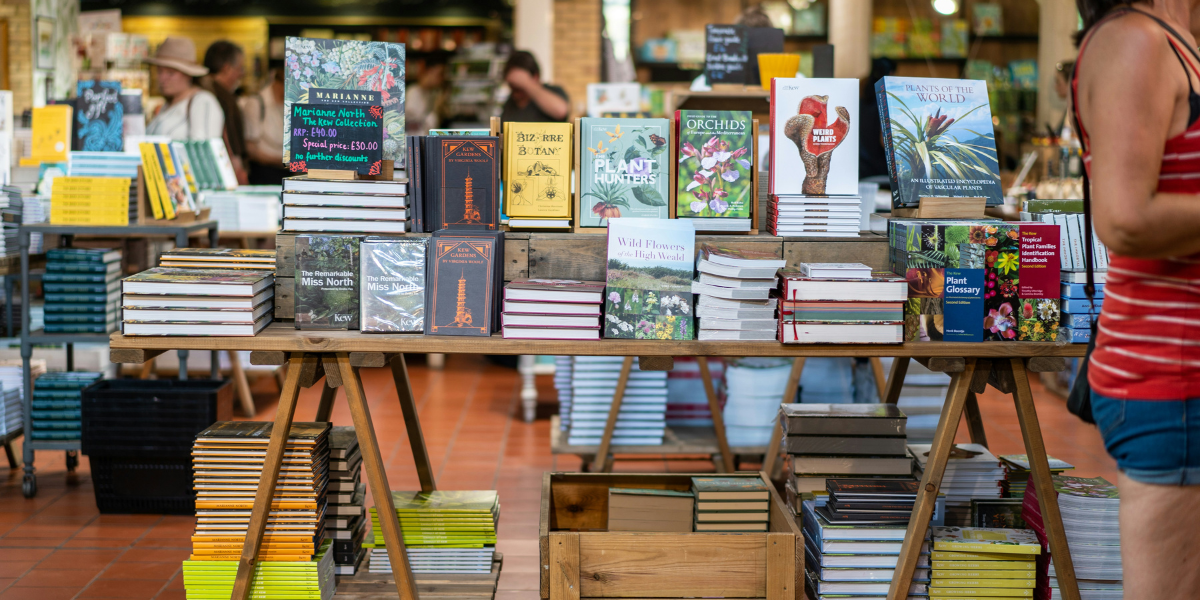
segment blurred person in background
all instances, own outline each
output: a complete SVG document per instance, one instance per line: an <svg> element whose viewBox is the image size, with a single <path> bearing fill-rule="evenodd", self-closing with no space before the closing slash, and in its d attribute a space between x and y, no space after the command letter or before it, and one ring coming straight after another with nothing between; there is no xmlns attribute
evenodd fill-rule
<svg viewBox="0 0 1200 600"><path fill-rule="evenodd" d="M503 105L501 117L502 122L562 122L567 120L570 110L568 95L561 87L543 83L540 78L540 68L535 57L530 52L517 50L511 53L505 66L503 76L511 91L509 97Z"/></svg>
<svg viewBox="0 0 1200 600"><path fill-rule="evenodd" d="M430 129L439 128L445 109L446 95L444 90L446 78L446 63L429 59L424 65L417 79L417 85L407 89L405 100L405 114L406 130L409 135L426 135Z"/></svg>
<svg viewBox="0 0 1200 600"><path fill-rule="evenodd" d="M153 74L160 92L168 101L150 121L146 129L147 135L168 137L173 140L204 140L223 137L224 127L224 114L216 97L199 86L198 79L208 73L208 69L195 62L195 45L191 39L179 36L173 36L165 39L152 58L145 61L154 66Z"/></svg>
<svg viewBox="0 0 1200 600"><path fill-rule="evenodd" d="M282 62L272 65L266 85L256 94L240 98L239 105L245 121L245 132L246 152L250 163L249 182L253 185L280 185L282 178L289 175L282 163L282 144L284 136L284 71Z"/></svg>
<svg viewBox="0 0 1200 600"><path fill-rule="evenodd" d="M237 90L245 73L245 53L238 44L225 40L218 40L208 47L204 59L204 65L210 73L202 81L202 85L216 96L224 113L224 137L239 183L247 183L245 128L243 116L238 104Z"/></svg>

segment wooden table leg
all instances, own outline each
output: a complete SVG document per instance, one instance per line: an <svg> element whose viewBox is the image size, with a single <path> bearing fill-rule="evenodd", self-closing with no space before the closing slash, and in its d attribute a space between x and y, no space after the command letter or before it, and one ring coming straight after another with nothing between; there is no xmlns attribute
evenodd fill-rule
<svg viewBox="0 0 1200 600"><path fill-rule="evenodd" d="M736 470L732 453L728 442L722 413L712 380L707 357L697 357L702 382L704 386L721 456L721 462L725 473L732 473Z"/></svg>
<svg viewBox="0 0 1200 600"><path fill-rule="evenodd" d="M327 379L323 386L321 395L314 420L316 422L329 422L332 410L336 397L337 389L330 386Z"/></svg>
<svg viewBox="0 0 1200 600"><path fill-rule="evenodd" d="M1032 472L1031 479L1035 487L1061 593L1064 600L1079 600L1080 596L1071 555L1062 521L1038 418L1023 358L1012 358L1009 362L1014 383L1014 398L1018 417Z"/></svg>
<svg viewBox="0 0 1200 600"><path fill-rule="evenodd" d="M231 366L231 377L234 383L241 408L246 415L252 417L256 416L256 409L250 389L248 380L239 358L239 352L232 350L227 351Z"/></svg>
<svg viewBox="0 0 1200 600"><path fill-rule="evenodd" d="M876 386L878 396L881 403L886 396L887 390L887 378L880 357L869 357L868 360L872 369L872 373Z"/></svg>
<svg viewBox="0 0 1200 600"><path fill-rule="evenodd" d="M963 372L953 374L946 402L943 406L931 449L922 478L915 504L901 549L895 574L888 591L888 600L905 600L908 595L916 565L925 539L949 456L962 414L970 384L975 374L976 360L968 358ZM903 360L906 368L908 358Z"/></svg>
<svg viewBox="0 0 1200 600"><path fill-rule="evenodd" d="M416 585L407 557L402 531L396 513L382 458L358 370L350 364L349 353L337 353L336 357L345 393L361 450L363 467L377 510L378 518L399 596L403 600L418 600Z"/></svg>
<svg viewBox="0 0 1200 600"><path fill-rule="evenodd" d="M969 390L966 398L966 402L964 407L969 435L972 443L980 444L986 448L988 444L977 397L973 390Z"/></svg>
<svg viewBox="0 0 1200 600"><path fill-rule="evenodd" d="M886 395L881 396L881 402L891 404L896 404L898 402L905 378L909 365L910 358L906 357L894 357L891 372L888 378L886 388Z"/></svg>
<svg viewBox="0 0 1200 600"><path fill-rule="evenodd" d="M398 353L393 356L390 365L410 444L422 491L431 492L436 489L435 478L421 428L414 395L412 389L403 353Z"/></svg>
<svg viewBox="0 0 1200 600"><path fill-rule="evenodd" d="M290 368L282 389L260 479L257 490L238 568L232 596L232 600L246 600L250 597L251 587L259 550L273 498L275 487L287 442L299 392L301 375L306 371L314 372L320 359L318 354L294 353L289 356Z"/></svg>
<svg viewBox="0 0 1200 600"><path fill-rule="evenodd" d="M774 428L764 456L763 465L763 470L771 479L775 479L778 474L780 453L780 446L783 436L782 423L778 415ZM793 362L785 387L781 403L786 404L794 403L799 385L799 381L806 361L806 357L796 357Z"/></svg>
<svg viewBox="0 0 1200 600"><path fill-rule="evenodd" d="M609 452L619 413L632 368L633 356L628 356L624 359L602 438L592 466L591 473L608 472L609 462Z"/></svg>

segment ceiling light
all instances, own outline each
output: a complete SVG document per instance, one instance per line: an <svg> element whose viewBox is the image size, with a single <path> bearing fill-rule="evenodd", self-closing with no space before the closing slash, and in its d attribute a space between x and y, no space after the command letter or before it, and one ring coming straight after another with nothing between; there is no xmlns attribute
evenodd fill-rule
<svg viewBox="0 0 1200 600"><path fill-rule="evenodd" d="M932 3L934 10L943 15L952 15L958 11L958 4L957 0L932 0Z"/></svg>

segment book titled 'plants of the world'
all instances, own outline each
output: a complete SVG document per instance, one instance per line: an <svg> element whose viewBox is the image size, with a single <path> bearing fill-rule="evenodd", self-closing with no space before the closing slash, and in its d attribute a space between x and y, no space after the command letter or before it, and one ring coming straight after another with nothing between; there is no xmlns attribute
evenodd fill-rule
<svg viewBox="0 0 1200 600"><path fill-rule="evenodd" d="M606 279L604 337L626 339L666 339L685 340L692 339L694 335L691 285L694 273L695 233L692 223L683 220L615 218L610 220L607 233L607 270Z"/></svg>
<svg viewBox="0 0 1200 600"><path fill-rule="evenodd" d="M684 110L676 112L676 126L678 133L677 199L676 216L680 218L749 218L752 199L752 176L754 165L752 114L747 111L698 111Z"/></svg>
<svg viewBox="0 0 1200 600"><path fill-rule="evenodd" d="M876 85L886 154L892 185L893 208L918 206L922 197L984 198L988 206L1003 204L1003 195L999 178L998 161L986 82L977 80L894 77L884 77Z"/></svg>

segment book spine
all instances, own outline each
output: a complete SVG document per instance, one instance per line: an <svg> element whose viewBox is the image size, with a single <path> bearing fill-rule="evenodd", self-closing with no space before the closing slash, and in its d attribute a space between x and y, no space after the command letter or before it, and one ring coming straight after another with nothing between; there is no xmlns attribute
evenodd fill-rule
<svg viewBox="0 0 1200 600"><path fill-rule="evenodd" d="M1074 263L1077 271L1086 272L1088 266L1084 250L1081 224L1082 222L1082 215L1076 214L1064 215L1068 229L1069 237L1069 247L1074 259Z"/></svg>
<svg viewBox="0 0 1200 600"><path fill-rule="evenodd" d="M776 150L776 139L778 135L776 127L777 89L775 78L772 78L770 85L770 95L769 128L770 132L769 141L769 158L770 170L768 180L768 197L775 195L775 179L777 175Z"/></svg>
<svg viewBox="0 0 1200 600"><path fill-rule="evenodd" d="M1103 304L1103 298L1097 298L1093 301L1090 301L1085 298L1068 298L1062 300L1061 311L1072 315L1081 314L1099 314Z"/></svg>
<svg viewBox="0 0 1200 600"><path fill-rule="evenodd" d="M898 175L896 168L894 154L894 148L887 97L884 79L880 79L876 84L877 101L880 113L882 137L885 150L885 157L891 182L892 202L893 208L900 208L904 206L901 196Z"/></svg>

